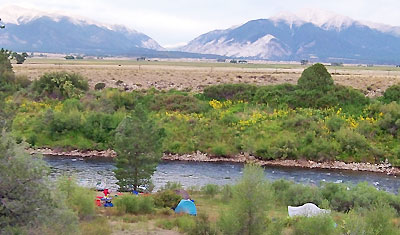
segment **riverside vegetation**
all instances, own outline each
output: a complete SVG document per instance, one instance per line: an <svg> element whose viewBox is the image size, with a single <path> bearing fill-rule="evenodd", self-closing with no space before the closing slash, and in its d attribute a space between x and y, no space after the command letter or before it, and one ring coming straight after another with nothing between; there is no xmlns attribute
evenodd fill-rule
<svg viewBox="0 0 400 235"><path fill-rule="evenodd" d="M265 178L263 168L256 165L246 165L242 177L236 185L207 185L202 188L193 187L188 190L195 201L199 215L195 217L175 214L171 208L176 206L181 198L172 191L181 187L179 183L169 183L159 191L151 195L134 196L126 193L114 199L115 208L94 207L95 192L77 185L74 179L62 177L55 183L47 182L47 168L41 157L32 157L24 151L24 146L15 142L10 135L4 134L0 140L0 175L4 180L0 181L1 194L0 219L0 234L115 234L125 233L146 234L172 234L167 230L173 230L174 234L225 234L229 235L242 234L284 234L288 235L303 234L313 235L322 234L336 234L397 235L400 230L400 195L380 191L365 183L361 183L355 186L331 183L322 183L320 187L296 184L283 180L270 182ZM332 210L329 215L308 218L304 217L291 218L287 217L287 205L298 206L310 201L323 208ZM16 181L20 181L14 187L9 186Z"/></svg>
<svg viewBox="0 0 400 235"><path fill-rule="evenodd" d="M298 81L297 85L286 84L266 86L260 86L244 84L227 84L206 87L202 93L194 93L174 90L160 91L154 89L126 92L110 88L89 90L87 81L78 74L59 72L45 74L31 84L23 78L16 78L9 69L0 84L2 90L1 111L9 129L18 141L26 140L34 149L43 147L88 150L102 150L114 147L115 130L124 118L138 103L142 103L148 115L159 127L164 129L165 136L162 146L163 152L181 154L199 151L215 156L229 157L241 152L246 152L260 159L308 159L318 161L340 160L346 162L363 162L378 163L387 160L394 166L400 166L400 143L399 139L400 117L400 85L395 85L387 89L383 96L376 99L370 99L354 88L334 85L332 78L323 65L317 64L305 70Z"/></svg>

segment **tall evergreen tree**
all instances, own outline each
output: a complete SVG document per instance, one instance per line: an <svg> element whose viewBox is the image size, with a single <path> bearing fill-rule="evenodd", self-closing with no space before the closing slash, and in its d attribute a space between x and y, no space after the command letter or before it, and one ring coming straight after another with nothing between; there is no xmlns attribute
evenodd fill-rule
<svg viewBox="0 0 400 235"><path fill-rule="evenodd" d="M131 114L128 116L121 122L116 131L115 144L115 149L117 153L115 175L118 180L118 184L121 189L126 189L132 186L135 191L140 186L149 186L151 178L162 156L162 141L164 134L164 130L157 127L156 123L148 117L148 115L144 109L142 104L138 103L134 108Z"/></svg>

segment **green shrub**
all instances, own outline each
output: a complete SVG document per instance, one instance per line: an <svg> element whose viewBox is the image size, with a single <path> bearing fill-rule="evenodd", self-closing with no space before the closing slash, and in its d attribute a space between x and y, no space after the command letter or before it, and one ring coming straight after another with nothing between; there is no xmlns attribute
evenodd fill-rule
<svg viewBox="0 0 400 235"><path fill-rule="evenodd" d="M149 214L153 212L154 210L154 203L152 198L150 197L140 197L131 195L128 195L117 198L114 203L116 208L119 213L126 214L124 213L133 214Z"/></svg>
<svg viewBox="0 0 400 235"><path fill-rule="evenodd" d="M232 199L233 195L233 189L231 185L223 185L221 188L221 200L224 202L228 202Z"/></svg>
<svg viewBox="0 0 400 235"><path fill-rule="evenodd" d="M106 84L104 83L97 83L94 88L96 90L103 90L106 86Z"/></svg>
<svg viewBox="0 0 400 235"><path fill-rule="evenodd" d="M94 216L95 212L94 195L93 191L86 188L81 187L77 185L75 180L70 178L65 177L61 177L58 181L58 188L66 197L67 205L71 208L78 214L80 218L89 218Z"/></svg>
<svg viewBox="0 0 400 235"><path fill-rule="evenodd" d="M268 235L278 235L282 234L283 231L285 227L284 221L283 219L273 218L268 222L267 226L267 230L265 234Z"/></svg>
<svg viewBox="0 0 400 235"><path fill-rule="evenodd" d="M350 129L342 128L335 135L336 139L340 144L341 149L343 152L353 156L357 159L356 160L360 161L359 157L362 155L366 156L365 155L364 153L369 151L370 150L370 146L366 138L358 133Z"/></svg>
<svg viewBox="0 0 400 235"><path fill-rule="evenodd" d="M398 234L399 229L400 228L393 223L393 219L395 216L394 210L386 205L377 204L377 205L369 209L361 208L357 210L353 210L346 214L342 222L341 229L344 234L354 234L377 235L393 235Z"/></svg>
<svg viewBox="0 0 400 235"><path fill-rule="evenodd" d="M289 189L294 183L290 181L282 179L280 179L271 183L271 186L277 199L279 199L278 202L284 202L285 204L283 205L286 205L286 198L285 200L286 194L286 193Z"/></svg>
<svg viewBox="0 0 400 235"><path fill-rule="evenodd" d="M296 235L316 235L325 234L323 235L337 234L335 227L335 223L331 217L327 216L317 216L313 217L302 217L298 218L298 220L294 225L294 229L293 234Z"/></svg>
<svg viewBox="0 0 400 235"><path fill-rule="evenodd" d="M176 194L174 191L170 190L164 190L166 191L157 192L153 197L155 206L159 208L175 208L179 203L182 198L181 196Z"/></svg>
<svg viewBox="0 0 400 235"><path fill-rule="evenodd" d="M219 191L219 186L214 184L208 184L204 186L203 185L202 190L203 194L210 198L214 198L216 194L217 195Z"/></svg>
<svg viewBox="0 0 400 235"><path fill-rule="evenodd" d="M175 223L178 228L180 232L188 233L191 231L192 231L196 224L193 216L185 215L181 216L180 216L175 219Z"/></svg>
<svg viewBox="0 0 400 235"><path fill-rule="evenodd" d="M400 104L393 102L392 103L379 107L381 112L383 116L383 118L378 121L378 125L380 128L393 136L397 136L400 128Z"/></svg>
<svg viewBox="0 0 400 235"><path fill-rule="evenodd" d="M300 89L307 90L328 90L332 87L334 83L330 73L327 70L323 64L317 63L304 70L302 74L297 83Z"/></svg>
<svg viewBox="0 0 400 235"><path fill-rule="evenodd" d="M280 85L268 86L259 86L254 96L253 101L257 103L262 103L272 107L288 107L286 106L294 107L296 104L295 90L298 88L294 85L290 84L278 84Z"/></svg>
<svg viewBox="0 0 400 235"><path fill-rule="evenodd" d="M181 183L179 182L174 182L168 181L161 189L161 191L170 190L176 190L183 189L183 187Z"/></svg>
<svg viewBox="0 0 400 235"><path fill-rule="evenodd" d="M156 226L161 228L164 229L168 230L172 230L176 225L174 220L165 219L161 219L157 221L156 222Z"/></svg>
<svg viewBox="0 0 400 235"><path fill-rule="evenodd" d="M177 111L185 113L200 113L205 112L210 109L210 107L207 102L201 101L192 96L180 94L176 94L172 93L173 94L164 94L154 95L152 99L154 99L150 105L150 109L157 111L170 111L175 112Z"/></svg>
<svg viewBox="0 0 400 235"><path fill-rule="evenodd" d="M216 228L211 225L207 215L201 213L196 217L194 226L191 226L187 233L189 235L217 235L218 233Z"/></svg>
<svg viewBox="0 0 400 235"><path fill-rule="evenodd" d="M347 87L338 85L335 85L335 87L331 92L332 96L335 96L338 102L337 103L343 110L343 111L356 116L361 115L362 113L363 108L369 104L370 104L370 99L367 97L360 91L351 87ZM334 106L333 103L332 106Z"/></svg>
<svg viewBox="0 0 400 235"><path fill-rule="evenodd" d="M327 108L336 106L340 103L339 102L332 89L332 87L329 87L325 89L330 89L332 90L327 91L321 88L321 89L308 90L306 89L297 89L296 92L296 102L294 107L313 108Z"/></svg>
<svg viewBox="0 0 400 235"><path fill-rule="evenodd" d="M28 79L29 78L25 75L19 75L15 76L15 83L16 85L21 87L22 88L28 88L32 83L32 81Z"/></svg>
<svg viewBox="0 0 400 235"><path fill-rule="evenodd" d="M370 234L374 234L391 235L399 234L399 227L396 228L393 224L392 221L396 214L393 208L392 208L387 205L385 205L377 204L376 207L375 207L370 210L366 212L365 219L367 226L367 230Z"/></svg>
<svg viewBox="0 0 400 235"><path fill-rule="evenodd" d="M329 131L334 132L339 131L341 128L345 123L345 122L342 118L335 116L333 116L327 120L326 125L329 130Z"/></svg>
<svg viewBox="0 0 400 235"><path fill-rule="evenodd" d="M371 208L375 206L375 205L379 203L383 205L392 205L398 208L400 208L400 204L399 203L394 197L394 195L388 193L383 191L379 191L374 187L365 182L358 184L350 190L353 196L353 202L355 207L367 208Z"/></svg>
<svg viewBox="0 0 400 235"><path fill-rule="evenodd" d="M51 73L47 73L43 75L38 80L34 80L32 89L40 96L46 96L59 99L79 97L86 91L89 89L88 83L86 79L85 79L80 75L76 73L60 72L55 72Z"/></svg>
<svg viewBox="0 0 400 235"><path fill-rule="evenodd" d="M300 206L305 204L306 203L313 203L317 205L321 204L323 200L320 190L316 187L298 184L291 184L290 186L282 195L286 205L291 206Z"/></svg>
<svg viewBox="0 0 400 235"><path fill-rule="evenodd" d="M382 98L381 99L383 102L388 104L394 101L399 103L400 101L400 84L395 84L397 85L393 85L386 89L386 90L384 93Z"/></svg>
<svg viewBox="0 0 400 235"><path fill-rule="evenodd" d="M86 137L98 143L110 144L114 138L114 132L123 118L123 116L117 113L109 114L97 112L91 112L85 117L85 122L83 126L83 132Z"/></svg>
<svg viewBox="0 0 400 235"><path fill-rule="evenodd" d="M218 224L223 234L261 234L265 232L267 223L266 222L266 212L269 206L269 202L275 201L273 199L272 191L266 181L263 168L254 164L249 164L244 166L243 176L234 188L234 192L232 200L230 202L228 209L221 214Z"/></svg>
<svg viewBox="0 0 400 235"><path fill-rule="evenodd" d="M220 143L214 143L212 147L211 152L214 156L223 157L229 156L230 152L231 154L230 148L227 144L219 142Z"/></svg>
<svg viewBox="0 0 400 235"><path fill-rule="evenodd" d="M137 214L139 211L139 201L138 197L130 195L126 195L128 196L124 196L117 198L113 204L114 204L118 212L124 214L124 213Z"/></svg>
<svg viewBox="0 0 400 235"><path fill-rule="evenodd" d="M339 211L347 212L354 207L353 196L348 190L348 186L344 184L328 183L323 183L321 186L321 192L324 198L324 199L328 200L330 208L334 210Z"/></svg>
<svg viewBox="0 0 400 235"><path fill-rule="evenodd" d="M294 135L289 134L289 133L284 132L275 137L275 139L271 145L269 151L272 155L274 160L275 159L297 159L298 153L298 144L297 140Z"/></svg>
<svg viewBox="0 0 400 235"><path fill-rule="evenodd" d="M10 60L10 52L6 50L2 49L0 51L0 92L13 92L17 90L17 88L15 85L15 76Z"/></svg>
<svg viewBox="0 0 400 235"><path fill-rule="evenodd" d="M153 198L148 196L144 196L146 197L139 197L139 210L140 214L149 214L153 212L154 212L155 207Z"/></svg>
<svg viewBox="0 0 400 235"><path fill-rule="evenodd" d="M255 94L257 90L257 86L253 85L243 84L221 84L223 85L219 85L209 86L204 89L203 93L208 99L223 100L238 100L251 101Z"/></svg>
<svg viewBox="0 0 400 235"><path fill-rule="evenodd" d="M283 122L284 127L288 129L305 130L309 130L315 123L314 117L307 117L304 115L300 114L296 114L296 115L285 120Z"/></svg>
<svg viewBox="0 0 400 235"><path fill-rule="evenodd" d="M312 137L308 136L309 133L304 136L303 142L299 147L299 153L300 157L303 157L307 159L313 159L311 160L321 161L334 160L337 155L338 155L340 149L340 145L335 141L336 140L321 138L322 137L316 138L313 134Z"/></svg>
<svg viewBox="0 0 400 235"><path fill-rule="evenodd" d="M364 217L357 213L356 212L355 210L351 210L350 212L343 217L342 223L340 227L342 234L355 235L362 234L369 235L368 231L367 224Z"/></svg>
<svg viewBox="0 0 400 235"><path fill-rule="evenodd" d="M372 140L376 136L378 131L379 131L376 127L376 125L371 123L371 122L365 120L361 120L363 121L360 121L358 126L356 130L358 130L356 131L367 138L367 139Z"/></svg>

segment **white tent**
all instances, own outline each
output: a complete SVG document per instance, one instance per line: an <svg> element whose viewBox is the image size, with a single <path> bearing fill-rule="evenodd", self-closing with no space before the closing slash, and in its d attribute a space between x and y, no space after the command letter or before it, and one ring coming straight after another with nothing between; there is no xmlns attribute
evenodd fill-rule
<svg viewBox="0 0 400 235"><path fill-rule="evenodd" d="M310 217L319 215L324 214L329 214L330 212L330 210L320 209L319 207L312 203L307 203L302 206L296 207L288 206L288 213L290 217L299 216L303 216Z"/></svg>

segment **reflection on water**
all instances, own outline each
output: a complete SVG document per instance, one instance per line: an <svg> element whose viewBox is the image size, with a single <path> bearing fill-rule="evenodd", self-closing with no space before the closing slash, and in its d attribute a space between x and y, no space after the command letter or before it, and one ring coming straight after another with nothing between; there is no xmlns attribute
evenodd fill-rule
<svg viewBox="0 0 400 235"><path fill-rule="evenodd" d="M235 163L209 163L187 162L170 162L165 161L160 163L153 177L153 181L156 190L161 187L169 181L179 182L186 188L192 186L202 186L208 184L216 184L221 185L234 183L241 177L243 165ZM266 167L265 172L268 179L272 180L285 179L304 184L313 184L318 185L321 181L341 183L348 183L355 184L365 181L379 189L397 193L400 188L400 179L396 177L387 175L374 173L330 170L308 169L280 167ZM115 168L112 161L105 159L91 158L93 159L72 159L69 157L44 157L51 167L51 176L54 178L63 174L70 175L74 175L80 184L89 187L94 187L96 183L102 181L112 190L117 190L116 180L112 171Z"/></svg>

